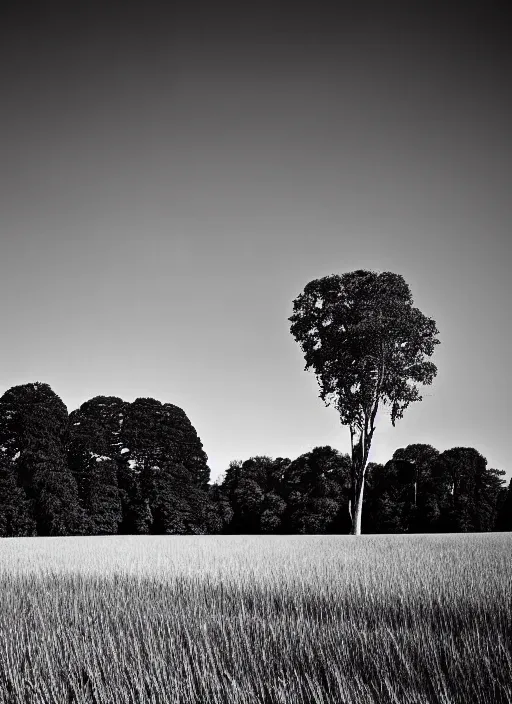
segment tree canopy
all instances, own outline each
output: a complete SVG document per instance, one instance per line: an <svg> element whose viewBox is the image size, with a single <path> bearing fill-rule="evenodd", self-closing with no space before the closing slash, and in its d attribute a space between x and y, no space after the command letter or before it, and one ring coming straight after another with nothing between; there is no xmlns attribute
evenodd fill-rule
<svg viewBox="0 0 512 704"><path fill-rule="evenodd" d="M119 523L117 531L124 533L180 533L207 532L216 521L207 490L209 475L207 459L195 429L182 409L174 405L149 398L138 398L132 404L115 397L98 396L88 401L71 414L72 441L71 448L81 447L83 467L73 464L75 471L90 476L90 457L94 458L93 466L101 465L101 481L103 485L103 509L110 517L109 530L113 529L115 520ZM116 468L115 476L111 472L112 465Z"/></svg>
<svg viewBox="0 0 512 704"><path fill-rule="evenodd" d="M99 396L86 402L69 416L62 401L47 384L37 382L9 389L0 400L0 536L141 533L202 533L218 531L223 526L209 493L207 457L195 429L182 408L147 398L128 403L119 398Z"/></svg>
<svg viewBox="0 0 512 704"><path fill-rule="evenodd" d="M75 535L87 532L87 516L79 501L76 481L67 463L66 449L69 436L69 424L66 406L47 384L36 382L11 388L0 398L0 446L4 449L4 468L15 475L17 487L23 488L25 498L18 492L17 504L26 506L28 510L25 525L33 524L40 536Z"/></svg>

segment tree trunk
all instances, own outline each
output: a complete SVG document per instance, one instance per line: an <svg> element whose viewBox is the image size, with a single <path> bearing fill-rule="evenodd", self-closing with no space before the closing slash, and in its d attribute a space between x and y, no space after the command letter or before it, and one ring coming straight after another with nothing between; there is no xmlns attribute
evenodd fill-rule
<svg viewBox="0 0 512 704"><path fill-rule="evenodd" d="M365 479L364 472L361 477L356 479L356 485L354 494L354 506L352 512L352 522L351 535L361 535L361 522L362 516L363 498Z"/></svg>

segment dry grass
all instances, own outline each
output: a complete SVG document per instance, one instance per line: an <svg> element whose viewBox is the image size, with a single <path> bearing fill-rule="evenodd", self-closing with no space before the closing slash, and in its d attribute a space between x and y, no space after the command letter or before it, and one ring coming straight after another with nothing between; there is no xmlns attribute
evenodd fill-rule
<svg viewBox="0 0 512 704"><path fill-rule="evenodd" d="M0 702L132 704L151 703L210 704L272 702L299 703L512 704L511 583L512 533L439 536L243 536L59 538L47 539L3 539L0 543Z"/></svg>

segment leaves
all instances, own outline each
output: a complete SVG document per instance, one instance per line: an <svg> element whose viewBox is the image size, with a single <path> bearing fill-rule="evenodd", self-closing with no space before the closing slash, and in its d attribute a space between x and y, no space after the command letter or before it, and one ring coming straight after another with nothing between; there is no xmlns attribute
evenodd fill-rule
<svg viewBox="0 0 512 704"><path fill-rule="evenodd" d="M99 396L86 402L68 418L66 407L48 385L38 382L9 389L0 400L0 522L0 534L33 534L36 528L38 535L113 534L120 532L137 533L159 532L202 533L218 529L219 521L209 495L207 458L196 432L183 410L171 404L163 404L153 399L138 399L130 404L116 397Z"/></svg>
<svg viewBox="0 0 512 704"><path fill-rule="evenodd" d="M94 476L96 508L103 511L107 509L112 521L120 520L119 531L126 533L204 533L213 525L219 524L208 494L209 469L206 456L196 432L183 410L172 404L164 404L152 398L138 398L132 403L123 402L120 398L99 396L87 402L72 414L73 441L79 447L84 447L89 456L96 455L95 460L103 456L105 461L88 463L89 477ZM98 503L98 483L109 486L113 502L111 506ZM116 486L121 504L121 517L116 507ZM117 469L117 486L111 472L112 465Z"/></svg>
<svg viewBox="0 0 512 704"><path fill-rule="evenodd" d="M38 382L10 388L0 399L0 446L6 447L11 458L20 455L13 467L16 473L16 485L23 488L27 501L17 492L18 500L27 512L20 520L26 525L35 524L38 535L71 535L82 534L87 528L87 518L79 502L78 491L75 479L67 464L66 448L69 432L67 408L47 384Z"/></svg>
<svg viewBox="0 0 512 704"><path fill-rule="evenodd" d="M344 424L361 428L378 402L389 403L393 422L402 416L405 409L410 403L421 399L415 383L430 384L436 373L436 366L424 358L433 355L437 331L434 321L412 306L412 297L408 286L401 276L387 272L380 274L360 270L339 276L333 275L310 282L294 302L294 311L290 319L292 333L304 352L306 363L305 369L314 371L319 382L321 398L328 404L336 407Z"/></svg>
<svg viewBox="0 0 512 704"><path fill-rule="evenodd" d="M494 529L503 483L501 477L504 473L488 467L485 459L476 449L456 447L441 453L430 445L414 444L397 450L390 462L369 475L367 492L365 528L371 532L412 532L416 533L449 532L480 532Z"/></svg>

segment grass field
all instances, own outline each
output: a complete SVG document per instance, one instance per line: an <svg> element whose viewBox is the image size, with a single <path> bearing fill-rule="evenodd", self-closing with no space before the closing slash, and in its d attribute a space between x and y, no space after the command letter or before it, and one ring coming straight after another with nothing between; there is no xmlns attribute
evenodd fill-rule
<svg viewBox="0 0 512 704"><path fill-rule="evenodd" d="M175 703L186 704L280 702L286 703L407 704L512 704L512 534L467 534L442 536L249 536L42 538L0 539L0 703Z"/></svg>

